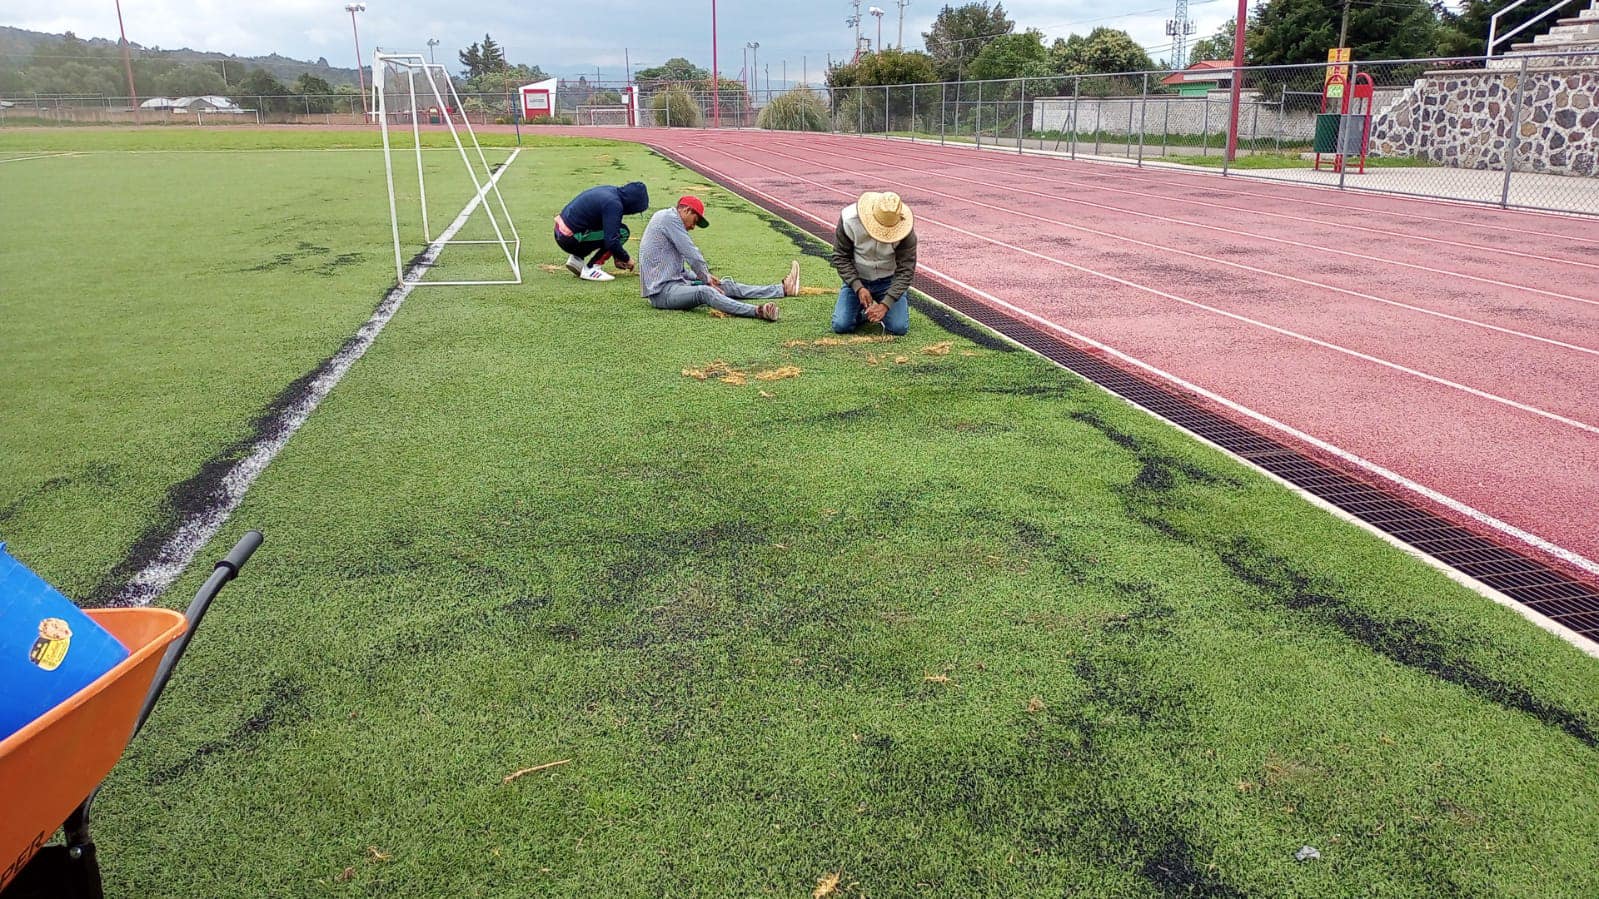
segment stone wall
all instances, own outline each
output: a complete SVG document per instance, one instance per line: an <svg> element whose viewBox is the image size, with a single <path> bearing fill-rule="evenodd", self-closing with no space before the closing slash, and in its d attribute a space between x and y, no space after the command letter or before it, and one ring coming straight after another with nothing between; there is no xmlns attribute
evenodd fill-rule
<svg viewBox="0 0 1599 899"><path fill-rule="evenodd" d="M1525 72L1496 70L1430 73L1419 80L1402 98L1373 122L1372 156L1413 156L1448 166L1479 169L1503 169L1514 132L1518 134L1515 165L1516 170L1577 175L1599 175L1599 69L1548 72L1532 69ZM1513 126L1518 88L1524 90L1520 115Z"/></svg>
<svg viewBox="0 0 1599 899"><path fill-rule="evenodd" d="M1162 135L1226 135L1231 97L1226 91L1215 91L1207 95L1183 97L1166 95L1114 98L1080 98L1076 105L1078 133L1091 133L1097 130L1113 135L1138 134L1141 115L1146 142L1158 143ZM1314 136L1316 110L1305 106L1307 98L1300 96L1286 104L1246 89L1241 96L1239 137L1243 140L1280 140L1308 144ZM1071 131L1072 98L1051 97L1033 100L1033 129L1043 131ZM1378 106L1398 98L1401 90L1378 91Z"/></svg>

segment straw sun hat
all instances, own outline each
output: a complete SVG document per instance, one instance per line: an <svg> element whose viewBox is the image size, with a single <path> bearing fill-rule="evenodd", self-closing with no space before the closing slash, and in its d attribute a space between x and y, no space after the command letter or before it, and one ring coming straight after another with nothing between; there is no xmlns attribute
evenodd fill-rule
<svg viewBox="0 0 1599 899"><path fill-rule="evenodd" d="M896 243L904 239L912 230L914 222L911 208L904 204L899 195L893 192L866 192L861 195L857 204L859 217L868 234L875 240L886 243Z"/></svg>

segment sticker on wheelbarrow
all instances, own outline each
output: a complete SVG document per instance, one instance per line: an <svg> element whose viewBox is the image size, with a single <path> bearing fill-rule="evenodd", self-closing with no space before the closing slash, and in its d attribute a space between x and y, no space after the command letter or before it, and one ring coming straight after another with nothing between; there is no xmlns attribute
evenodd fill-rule
<svg viewBox="0 0 1599 899"><path fill-rule="evenodd" d="M69 649L72 633L67 621L57 618L44 618L38 626L38 636L29 655L29 660L45 671L53 671L58 668L66 656Z"/></svg>

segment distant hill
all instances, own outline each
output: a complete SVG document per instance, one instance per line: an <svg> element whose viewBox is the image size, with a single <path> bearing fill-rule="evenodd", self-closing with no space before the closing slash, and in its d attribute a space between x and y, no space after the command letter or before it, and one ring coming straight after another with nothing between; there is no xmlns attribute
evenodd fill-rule
<svg viewBox="0 0 1599 899"><path fill-rule="evenodd" d="M264 69L286 84L305 72L323 79L335 86L341 84L358 85L356 69L331 66L326 58L308 61L294 59L276 54L265 56L239 56L212 51L199 51L186 48L172 50L129 43L136 58L159 58L182 64L204 63L216 66L220 61L227 70L229 79L237 79L252 68ZM54 44L66 35L38 32L0 25L0 68L19 68L28 62L39 47ZM116 49L119 45L115 39L78 37L95 49Z"/></svg>

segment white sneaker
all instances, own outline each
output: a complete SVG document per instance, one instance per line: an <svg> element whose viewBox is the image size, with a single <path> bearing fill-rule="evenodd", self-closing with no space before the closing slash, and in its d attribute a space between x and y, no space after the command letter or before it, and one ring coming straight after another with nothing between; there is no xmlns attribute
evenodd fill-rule
<svg viewBox="0 0 1599 899"><path fill-rule="evenodd" d="M582 269L580 276L583 280L599 282L606 282L615 280L614 276L597 267L587 266Z"/></svg>
<svg viewBox="0 0 1599 899"><path fill-rule="evenodd" d="M575 276L581 277L584 266L583 260L575 256L569 255L565 263L565 267Z"/></svg>

